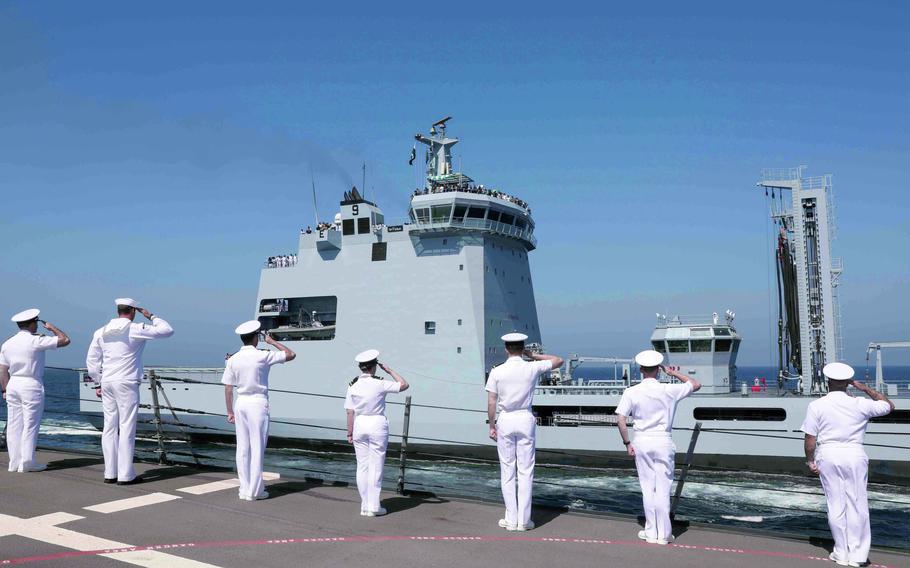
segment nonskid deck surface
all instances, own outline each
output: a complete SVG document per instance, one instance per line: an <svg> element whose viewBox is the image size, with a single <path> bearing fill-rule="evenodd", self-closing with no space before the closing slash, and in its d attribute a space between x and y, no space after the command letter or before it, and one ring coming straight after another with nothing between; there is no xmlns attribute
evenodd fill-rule
<svg viewBox="0 0 910 568"><path fill-rule="evenodd" d="M103 485L100 458L42 450L38 458L50 464L47 472L23 474L0 472L0 565L99 567L131 565L176 568L263 566L489 566L505 561L528 566L585 566L604 565L721 567L818 566L828 553L823 544L692 526L677 533L677 542L668 546L648 545L635 538L640 525L629 519L568 513L542 508L535 509L536 530L526 532L508 532L496 527L503 510L500 505L425 495L383 494L383 504L391 514L380 518L359 517L359 496L353 487L302 480L274 479L268 482L269 500L253 502L238 500L230 472L200 470L185 466L138 465L147 482L135 486ZM910 556L888 551L872 551L873 566L910 567Z"/></svg>

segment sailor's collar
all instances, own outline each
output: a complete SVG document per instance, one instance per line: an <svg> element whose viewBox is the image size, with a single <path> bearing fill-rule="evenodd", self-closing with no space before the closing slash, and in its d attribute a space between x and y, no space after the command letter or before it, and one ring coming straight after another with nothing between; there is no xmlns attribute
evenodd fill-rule
<svg viewBox="0 0 910 568"><path fill-rule="evenodd" d="M652 377L644 377L641 382L644 383L647 381L651 381L655 383L659 383L659 382L656 378Z"/></svg>
<svg viewBox="0 0 910 568"><path fill-rule="evenodd" d="M257 348L251 345L243 345L240 350L244 350L257 349Z"/></svg>
<svg viewBox="0 0 910 568"><path fill-rule="evenodd" d="M524 361L524 360L521 355L510 355L507 360L507 361L511 361L516 360Z"/></svg>

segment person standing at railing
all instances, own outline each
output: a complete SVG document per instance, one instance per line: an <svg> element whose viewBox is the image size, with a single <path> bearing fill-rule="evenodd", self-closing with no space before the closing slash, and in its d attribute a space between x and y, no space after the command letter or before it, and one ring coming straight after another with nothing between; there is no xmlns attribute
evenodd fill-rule
<svg viewBox="0 0 910 568"><path fill-rule="evenodd" d="M640 383L625 390L615 411L618 416L618 424L620 435L629 455L634 457L642 492L644 513L646 521L644 530L638 532L638 537L648 543L664 545L674 541L670 516L670 489L673 479L676 448L671 436L674 416L678 402L701 388L699 382L675 370L662 367L663 355L653 350L646 350L637 354L635 358L643 377ZM683 384L663 384L656 380L660 371L679 380ZM630 416L634 421L635 439L633 444L629 437L627 420Z"/></svg>
<svg viewBox="0 0 910 568"><path fill-rule="evenodd" d="M526 334L511 333L502 336L508 358L505 362L491 370L486 384L489 431L489 437L496 441L501 469L501 486L505 507L505 517L499 520L499 526L511 531L524 531L533 529L535 525L531 519L531 508L536 446L536 417L531 413L534 390L540 376L562 366L564 360L557 356L527 352L525 348ZM527 362L521 355L533 360Z"/></svg>
<svg viewBox="0 0 910 568"><path fill-rule="evenodd" d="M346 394L344 406L347 416L347 440L354 445L357 462L356 480L361 499L360 515L369 517L380 516L387 514L386 509L380 506L380 496L388 438L388 421L385 415L385 398L388 393L403 392L409 388L408 382L388 366L378 361L379 351L372 349L359 353L354 359L362 374L350 381ZM385 381L375 375L377 366L390 375L395 381Z"/></svg>
<svg viewBox="0 0 910 568"><path fill-rule="evenodd" d="M133 462L139 399L139 387L144 374L142 355L147 341L173 336L174 331L168 322L141 307L132 298L118 298L114 301L117 311L117 316L95 332L90 344L86 361L88 373L97 386L96 393L102 400L104 419L102 438L102 449L105 463L104 482L125 485L141 482L141 478L136 477ZM149 320L150 324L134 322L137 311Z"/></svg>
<svg viewBox="0 0 910 568"><path fill-rule="evenodd" d="M235 330L244 346L227 360L221 382L225 385L225 402L228 422L236 425L236 458L239 483L239 499L248 501L266 499L269 495L263 486L263 460L268 437L269 421L268 381L271 366L296 359L296 354L266 333L264 337L265 342L278 350L274 351L257 349L260 337L261 323L257 320L251 320L239 325ZM233 391L236 386L237 392L236 402L233 401Z"/></svg>
<svg viewBox="0 0 910 568"><path fill-rule="evenodd" d="M18 333L3 343L0 349L0 388L7 403L7 425L6 438L10 472L36 472L45 470L47 466L35 461L35 451L40 424L44 409L44 391L43 380L46 351L70 345L70 340L66 334L51 324L37 319L41 311L33 308L15 314L11 319L19 328ZM49 331L53 332L53 337L37 334L39 321Z"/></svg>
<svg viewBox="0 0 910 568"><path fill-rule="evenodd" d="M863 448L864 435L869 419L889 414L896 406L884 395L853 379L854 369L847 364L836 362L824 365L823 373L828 379L829 394L810 403L801 429L805 434L804 449L809 469L820 477L826 498L829 524L834 541L834 549L828 558L841 566L862 566L867 562L871 543L871 533L867 494L868 458ZM846 392L850 384L869 396L870 400L852 397Z"/></svg>

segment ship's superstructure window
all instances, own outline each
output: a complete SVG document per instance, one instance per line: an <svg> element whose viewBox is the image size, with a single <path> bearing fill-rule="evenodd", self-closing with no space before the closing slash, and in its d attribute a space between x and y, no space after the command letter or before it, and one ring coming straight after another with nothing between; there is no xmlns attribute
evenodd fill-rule
<svg viewBox="0 0 910 568"><path fill-rule="evenodd" d="M500 212L499 212L495 210L490 210L487 217L488 220L494 221L498 222L500 219Z"/></svg>
<svg viewBox="0 0 910 568"><path fill-rule="evenodd" d="M459 265L459 270L462 271L464 270L464 265L462 264Z"/></svg>
<svg viewBox="0 0 910 568"><path fill-rule="evenodd" d="M425 324L425 334L430 335L435 334L436 332L436 322L434 321L426 321Z"/></svg>
<svg viewBox="0 0 910 568"><path fill-rule="evenodd" d="M362 217L357 219L357 230L358 234L365 234L370 232L370 217Z"/></svg>
<svg viewBox="0 0 910 568"><path fill-rule="evenodd" d="M696 407L693 412L695 420L714 421L767 421L780 422L786 420L787 415L785 408L741 407Z"/></svg>
<svg viewBox="0 0 910 568"><path fill-rule="evenodd" d="M689 350L688 340L668 340L667 342L669 353L687 353Z"/></svg>
<svg viewBox="0 0 910 568"><path fill-rule="evenodd" d="M435 223L448 223L452 210L452 205L437 205L432 207L432 221Z"/></svg>
<svg viewBox="0 0 910 568"><path fill-rule="evenodd" d="M342 234L346 236L355 234L355 228L354 219L346 219L342 221Z"/></svg>
<svg viewBox="0 0 910 568"><path fill-rule="evenodd" d="M463 223L466 213L468 208L465 206L461 206L455 205L454 210L452 221L454 223Z"/></svg>
<svg viewBox="0 0 910 568"><path fill-rule="evenodd" d="M661 353L667 353L665 345L666 344L662 341L655 341L657 340L651 342L654 349L655 350Z"/></svg>
<svg viewBox="0 0 910 568"><path fill-rule="evenodd" d="M730 336L730 330L726 328L714 328L714 335L717 336Z"/></svg>
<svg viewBox="0 0 910 568"><path fill-rule="evenodd" d="M729 352L731 347L732 341L731 339L715 339L715 352Z"/></svg>
<svg viewBox="0 0 910 568"><path fill-rule="evenodd" d="M710 339L700 339L696 340L694 338L691 342L691 352L711 352L712 342Z"/></svg>
<svg viewBox="0 0 910 568"><path fill-rule="evenodd" d="M510 225L514 223L514 216L510 214L504 213L502 213L500 217L500 222L506 224L510 224Z"/></svg>
<svg viewBox="0 0 910 568"><path fill-rule="evenodd" d="M483 219L486 213L486 209L479 207L470 207L467 213L467 217L473 219Z"/></svg>
<svg viewBox="0 0 910 568"><path fill-rule="evenodd" d="M458 319L457 321L457 325L460 326L462 325L462 319Z"/></svg>
<svg viewBox="0 0 910 568"><path fill-rule="evenodd" d="M416 216L416 221L419 223L429 223L429 208L419 208L415 210Z"/></svg>
<svg viewBox="0 0 910 568"><path fill-rule="evenodd" d="M372 261L385 261L387 258L387 247L388 243L384 242L377 243L372 243Z"/></svg>
<svg viewBox="0 0 910 568"><path fill-rule="evenodd" d="M462 351L462 349L459 345L459 347L457 347L457 353L459 353L459 355Z"/></svg>
<svg viewBox="0 0 910 568"><path fill-rule="evenodd" d="M262 322L262 328L269 331L278 341L332 340L335 336L337 312L337 296L317 296L315 297L279 298L264 298L260 300L259 310L260 314L258 319Z"/></svg>

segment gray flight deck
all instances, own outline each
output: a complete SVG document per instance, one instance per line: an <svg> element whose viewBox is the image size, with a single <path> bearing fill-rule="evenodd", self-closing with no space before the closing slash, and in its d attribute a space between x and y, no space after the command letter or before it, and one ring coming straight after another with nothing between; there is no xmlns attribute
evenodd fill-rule
<svg viewBox="0 0 910 568"><path fill-rule="evenodd" d="M359 496L354 488L315 481L280 479L267 482L271 499L254 502L239 501L235 488L207 484L233 479L231 472L180 466L138 465L146 481L133 487L102 484L103 469L99 457L41 450L38 458L50 465L45 473L6 473L5 453L0 461L0 565L107 567L131 565L163 568L325 566L494 566L551 567L558 566L711 567L834 566L827 561L827 544L698 526L679 529L677 542L668 546L649 545L635 538L639 527L634 519L613 516L577 514L542 508L535 509L536 530L522 533L505 531L496 526L503 509L497 504L423 494L407 496L385 493L382 503L391 513L381 518L359 517ZM872 550L873 566L910 567L910 555L892 551Z"/></svg>

